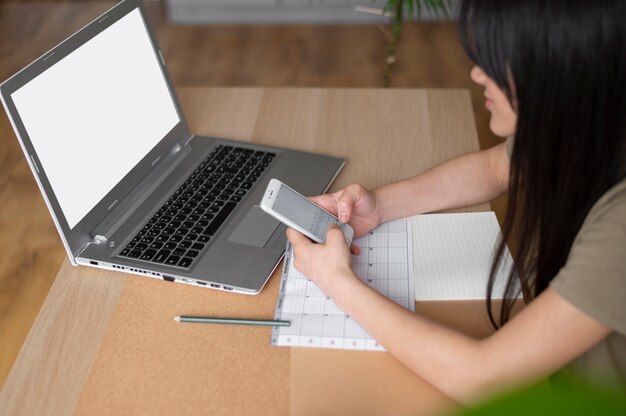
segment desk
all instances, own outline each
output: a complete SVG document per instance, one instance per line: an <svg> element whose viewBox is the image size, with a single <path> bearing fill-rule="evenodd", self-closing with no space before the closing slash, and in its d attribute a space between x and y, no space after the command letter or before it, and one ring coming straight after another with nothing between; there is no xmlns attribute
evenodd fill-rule
<svg viewBox="0 0 626 416"><path fill-rule="evenodd" d="M178 324L170 318L180 314L201 314L233 317L272 318L280 276L277 270L259 296L248 296L209 290L131 275L71 265L66 261L62 266L0 395L0 414L62 415L69 414L226 414L230 415L427 414L450 408L453 402L408 370L387 353L270 347L270 328ZM230 88L182 88L179 92L184 111L195 133L324 153L346 158L347 163L330 190L337 190L354 181L372 187L410 176L452 157L479 149L468 92L457 90L298 89ZM480 337L489 331L482 302L416 304L418 311ZM487 210L486 204L472 209Z"/></svg>

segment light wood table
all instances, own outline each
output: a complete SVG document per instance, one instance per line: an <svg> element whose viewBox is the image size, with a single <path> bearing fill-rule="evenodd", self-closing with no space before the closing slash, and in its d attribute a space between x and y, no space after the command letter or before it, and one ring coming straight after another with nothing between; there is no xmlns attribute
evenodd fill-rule
<svg viewBox="0 0 626 416"><path fill-rule="evenodd" d="M454 406L449 399L409 371L387 353L275 347L270 346L271 329L230 326L188 325L173 322L171 318L181 313L260 318L273 318L279 275L277 271L257 297L225 293L136 276L70 265L65 261L0 394L0 414L58 415L73 414L226 414L230 415L431 414ZM330 190L337 190L354 181L372 187L411 176L452 157L479 149L468 92L460 90L197 88L182 88L179 92L183 108L194 133L323 153L346 158L347 164ZM417 303L418 311L479 337L489 332L481 303ZM472 209L487 210L487 204Z"/></svg>

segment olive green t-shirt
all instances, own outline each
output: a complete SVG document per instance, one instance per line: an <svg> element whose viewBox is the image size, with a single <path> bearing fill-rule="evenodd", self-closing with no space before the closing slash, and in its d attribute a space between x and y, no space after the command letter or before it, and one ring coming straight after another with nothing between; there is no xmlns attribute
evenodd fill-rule
<svg viewBox="0 0 626 416"><path fill-rule="evenodd" d="M566 374L576 373L597 384L612 385L622 389L626 388L626 179L625 178L606 192L594 205L586 217L574 241L565 264L551 282L550 287L566 300L592 318L613 329L609 336L574 361L566 370ZM507 153L511 154L513 141L511 137L507 141Z"/></svg>

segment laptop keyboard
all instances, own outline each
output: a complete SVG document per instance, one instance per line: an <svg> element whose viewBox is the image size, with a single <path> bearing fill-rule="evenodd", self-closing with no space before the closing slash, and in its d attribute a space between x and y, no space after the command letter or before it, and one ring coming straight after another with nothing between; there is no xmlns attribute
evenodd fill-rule
<svg viewBox="0 0 626 416"><path fill-rule="evenodd" d="M270 164L276 155L272 153L230 146L220 145L210 154L170 198L163 205L119 254L119 256L165 265L189 268L234 209Z"/></svg>

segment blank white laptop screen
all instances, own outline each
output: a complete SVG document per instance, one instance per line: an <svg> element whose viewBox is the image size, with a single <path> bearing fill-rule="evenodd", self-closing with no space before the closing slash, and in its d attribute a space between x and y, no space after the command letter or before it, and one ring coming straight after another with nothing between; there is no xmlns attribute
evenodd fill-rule
<svg viewBox="0 0 626 416"><path fill-rule="evenodd" d="M140 13L137 8L15 92L11 96L71 229L165 136L180 120Z"/></svg>

